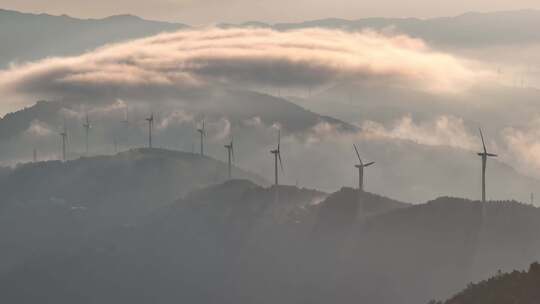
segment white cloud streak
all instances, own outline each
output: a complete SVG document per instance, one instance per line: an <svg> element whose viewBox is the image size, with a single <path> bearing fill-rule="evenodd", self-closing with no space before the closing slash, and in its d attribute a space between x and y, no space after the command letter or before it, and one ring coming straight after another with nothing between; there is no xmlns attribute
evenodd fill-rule
<svg viewBox="0 0 540 304"><path fill-rule="evenodd" d="M419 144L433 146L446 146L463 149L470 150L478 149L478 140L468 132L463 119L447 115L443 115L437 117L430 121L419 123L414 122L412 116L406 116L395 122L393 126L386 127L379 123L370 121L364 122L362 127L364 135L371 138L382 138L406 140L412 141Z"/></svg>
<svg viewBox="0 0 540 304"><path fill-rule="evenodd" d="M517 164L520 170L539 177L540 173L540 117L530 122L526 128L516 128L512 127L506 128L503 132L503 139L508 150L508 154L507 158L509 162Z"/></svg>
<svg viewBox="0 0 540 304"><path fill-rule="evenodd" d="M38 62L15 66L0 72L0 92L17 96L33 96L37 98L64 98L83 96L89 97L105 95L124 98L170 90L192 90L210 85L263 86L291 87L323 85L340 81L381 81L416 86L421 89L440 92L454 92L463 90L491 74L471 66L470 62L451 55L432 50L423 41L400 35L390 36L369 31L355 33L318 29L310 29L282 32L265 29L219 29L211 28L163 34L144 39L107 46L76 57L46 59Z"/></svg>

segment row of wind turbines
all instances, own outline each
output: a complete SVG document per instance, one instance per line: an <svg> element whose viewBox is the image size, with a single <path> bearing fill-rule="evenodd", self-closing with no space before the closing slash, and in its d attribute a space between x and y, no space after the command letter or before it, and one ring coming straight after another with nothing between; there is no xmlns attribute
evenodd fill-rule
<svg viewBox="0 0 540 304"><path fill-rule="evenodd" d="M487 149L482 129L479 128L483 151L476 154L481 157L482 167L482 180L481 184L482 192L482 202L486 202L486 170L488 158L498 157L498 155L487 151ZM281 152L281 131L278 129L277 144L276 148L270 151L274 159L274 184L279 186L279 173L284 171L284 169ZM365 178L364 169L369 167L375 164L375 162L370 162L364 163L361 157L357 145L353 144L354 149L359 162L354 167L358 169L358 191L364 192L364 182ZM235 160L234 151L234 138L231 138L230 142L224 146L227 151L228 179L232 179L232 167ZM205 121L203 120L200 128L196 130L200 137L200 155L205 157L204 142L204 138L208 135L205 126ZM87 114L83 126L85 130L85 143L86 153L88 156L89 150L89 135L92 125ZM152 135L154 120L154 113L144 120L148 122L148 147L153 149ZM66 161L66 144L68 135L66 126L64 122L64 128L59 134L62 139L62 160ZM34 149L34 162L36 159L36 152ZM125 122L127 123L127 117Z"/></svg>
<svg viewBox="0 0 540 304"><path fill-rule="evenodd" d="M493 153L489 153L486 146L482 129L479 127L479 131L482 143L483 151L477 154L481 157L482 165L482 181L481 185L482 191L482 202L486 202L486 175L487 159L491 157L498 157L498 155ZM369 167L375 164L375 162L364 162L361 157L358 149L356 145L357 144L353 144L354 149L359 162L354 167L358 169L358 188L359 192L364 192L364 169ZM278 131L278 139L277 148L269 152L274 155L274 162L275 166L274 170L275 176L275 185L279 185L278 159L281 170L283 171L283 166L281 156L280 131ZM229 161L229 168L230 166L230 159Z"/></svg>

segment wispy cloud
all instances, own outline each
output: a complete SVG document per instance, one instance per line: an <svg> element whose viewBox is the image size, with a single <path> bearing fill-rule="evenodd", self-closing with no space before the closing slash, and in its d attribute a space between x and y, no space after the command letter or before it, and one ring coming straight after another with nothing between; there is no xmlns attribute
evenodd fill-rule
<svg viewBox="0 0 540 304"><path fill-rule="evenodd" d="M540 175L540 118L537 119L530 122L527 127L522 128L510 127L506 128L503 132L503 138L509 154L506 157L509 162L517 164L518 168L521 170L539 177Z"/></svg>
<svg viewBox="0 0 540 304"><path fill-rule="evenodd" d="M478 148L478 143L476 138L468 132L463 119L452 116L442 115L428 121L419 123L415 122L411 116L405 116L391 126L387 127L379 123L371 121L364 122L362 128L365 136L375 138L384 138L406 140L412 141L422 145L437 146L446 146L463 149L472 150Z"/></svg>
<svg viewBox="0 0 540 304"><path fill-rule="evenodd" d="M47 124L38 120L33 120L31 123L29 128L25 131L25 135L27 135L37 137L45 137L50 136L56 133L57 132L54 132L52 127L51 127Z"/></svg>

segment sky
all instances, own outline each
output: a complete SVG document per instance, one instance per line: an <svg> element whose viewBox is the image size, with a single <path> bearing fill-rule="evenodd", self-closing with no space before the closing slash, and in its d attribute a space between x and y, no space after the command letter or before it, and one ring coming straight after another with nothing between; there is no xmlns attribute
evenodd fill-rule
<svg viewBox="0 0 540 304"><path fill-rule="evenodd" d="M0 0L0 8L36 13L67 14L75 17L88 18L96 18L119 14L132 14L151 19L179 22L194 25L202 25L223 22L241 22L253 20L271 22L285 22L334 17L352 19L366 17L418 17L423 18L458 15L465 12L474 11L485 12L503 10L530 9L540 9L540 0L467 0L445 1L421 0L380 0L376 1L356 0L197 0L118 0L114 1L106 0L50 0L46 1L38 0Z"/></svg>

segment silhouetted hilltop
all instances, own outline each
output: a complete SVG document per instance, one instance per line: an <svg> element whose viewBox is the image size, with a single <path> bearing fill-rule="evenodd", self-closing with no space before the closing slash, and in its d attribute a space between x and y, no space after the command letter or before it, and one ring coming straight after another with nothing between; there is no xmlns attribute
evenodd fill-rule
<svg viewBox="0 0 540 304"><path fill-rule="evenodd" d="M28 107L19 111L7 114L0 119L0 140L8 140L22 133L27 130L32 122L36 120L52 124L56 124L58 120L58 111L62 109L62 104L58 102L57 103L42 101L38 101L34 106Z"/></svg>
<svg viewBox="0 0 540 304"><path fill-rule="evenodd" d="M138 218L149 214L172 203L189 192L213 184L227 180L227 165L217 160L189 153L159 149L134 149L117 155L83 158L66 162L52 161L24 164L10 170L6 177L0 180L0 192L2 196L0 203L0 246L11 248L0 253L0 269L10 266L37 252L61 252L72 247L77 247L86 242L88 237L115 227L134 224ZM266 184L262 178L234 167L233 175ZM29 246L35 246L32 251L27 250Z"/></svg>
<svg viewBox="0 0 540 304"><path fill-rule="evenodd" d="M537 304L540 298L540 265L534 262L527 271L514 271L510 273L501 273L487 280L474 284L469 285L466 289L450 299L444 302L430 302L434 304L509 304L517 303L524 304Z"/></svg>
<svg viewBox="0 0 540 304"><path fill-rule="evenodd" d="M152 21L148 21L135 16L127 15L112 16L102 19L77 19L65 15L59 16L44 14L32 14L0 9L0 38L3 46L0 58L0 68L4 68L11 62L21 62L54 56L73 55L110 43L131 39L144 37L167 31L174 31L188 27L182 24Z"/></svg>
<svg viewBox="0 0 540 304"><path fill-rule="evenodd" d="M539 259L540 241L535 234L540 228L540 209L515 202L490 202L483 204L479 202L456 198L443 197L425 204L397 210L387 213L369 220L367 238L373 241L369 247L369 255L382 259L384 264L373 266L392 269L392 274L401 277L411 276L416 278L405 283L407 292L411 294L431 293L435 295L449 295L456 292L463 283L485 278L496 269L508 270L525 267L529 262Z"/></svg>
<svg viewBox="0 0 540 304"><path fill-rule="evenodd" d="M409 207L410 205L378 195L367 192L361 192L356 189L345 187L339 191L332 194L317 206L318 210L318 220L316 229L317 233L340 233L343 231L348 231L353 229L350 225L363 225L366 218L397 209Z"/></svg>
<svg viewBox="0 0 540 304"><path fill-rule="evenodd" d="M4 203L43 200L47 200L54 197L67 203L87 207L94 207L107 202L111 204L120 201L132 200L159 203L171 202L193 190L226 180L227 176L227 166L222 162L196 154L160 149L148 149L144 148L131 150L110 156L101 156L82 158L66 162L56 161L50 161L24 164L15 168L0 187L4 196ZM238 176L249 178L258 182L265 183L262 179L239 169L235 168L234 173Z"/></svg>
<svg viewBox="0 0 540 304"><path fill-rule="evenodd" d="M348 132L356 131L357 127L334 118L317 114L282 98L250 91L209 89L174 103L160 105L161 115L156 114L156 125L166 119L173 120L168 115L181 112L198 120L205 116L208 123L215 123L225 119L235 126L250 128L266 128L278 123L288 133L307 132L320 123L329 123L341 131ZM84 134L81 108L92 109L96 107L110 106L110 99L104 100L78 101L41 101L30 107L5 115L0 121L0 160L7 160L20 157L22 149L28 149L28 145L37 145L43 155L58 151L58 140L55 138L62 128L65 119L70 137L70 148L73 152L84 151ZM110 145L114 136L123 140L122 144L139 145L147 138L146 129L142 127L141 116L144 116L153 109L131 107L130 112L131 125L129 129L119 126L119 122L124 119L124 108L119 108L115 111L103 113L97 110L95 114L91 114L91 120L98 121L95 125L97 129L92 131L94 149L102 150L103 146ZM179 136L185 142L192 142L193 138L194 126L186 122L185 126L179 123L163 128L157 136L158 143L178 142ZM34 123L39 125L46 134L33 134L40 131L31 129ZM73 115L66 115L67 111ZM126 143L127 133L129 138Z"/></svg>
<svg viewBox="0 0 540 304"><path fill-rule="evenodd" d="M326 210L329 212L336 211L336 212L351 213L361 212L363 216L369 216L378 214L401 208L410 207L411 205L379 195L373 193L362 191L344 186L341 190L330 195L320 206L321 211Z"/></svg>

